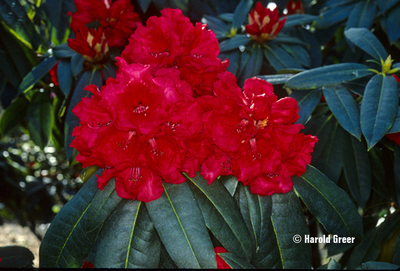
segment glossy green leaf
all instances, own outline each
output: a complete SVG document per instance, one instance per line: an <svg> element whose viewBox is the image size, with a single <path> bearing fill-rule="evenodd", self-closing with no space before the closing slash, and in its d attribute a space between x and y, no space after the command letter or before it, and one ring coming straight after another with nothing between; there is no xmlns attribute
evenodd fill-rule
<svg viewBox="0 0 400 271"><path fill-rule="evenodd" d="M386 60L388 55L385 49L381 43L375 35L371 33L371 31L365 28L351 28L345 31L345 36L358 47L366 52L376 59L379 60Z"/></svg>
<svg viewBox="0 0 400 271"><path fill-rule="evenodd" d="M53 48L53 53L54 57L59 58L68 58L73 57L76 53L75 51L71 49L68 45L68 43L64 43L60 45Z"/></svg>
<svg viewBox="0 0 400 271"><path fill-rule="evenodd" d="M335 259L331 258L330 258L328 263L321 266L315 269L322 270L326 270L335 269L339 270L340 269L340 265L337 263Z"/></svg>
<svg viewBox="0 0 400 271"><path fill-rule="evenodd" d="M288 80L284 86L285 88L300 89L312 89L325 86L328 86L354 80L372 74L368 67L364 65L355 63L341 63L317 68L302 72L294 76Z"/></svg>
<svg viewBox="0 0 400 271"><path fill-rule="evenodd" d="M278 71L282 69L290 69L294 68L295 69L299 68L301 69L302 67L293 57L289 55L290 54L276 44L272 44L264 48L264 54L265 56L276 71Z"/></svg>
<svg viewBox="0 0 400 271"><path fill-rule="evenodd" d="M219 39L225 37L227 33L228 34L230 30L228 25L223 21L215 17L207 15L204 16L205 20L205 24L207 24L207 27L211 29L215 34L217 39Z"/></svg>
<svg viewBox="0 0 400 271"><path fill-rule="evenodd" d="M240 188L240 210L245 220L249 230L252 234L256 245L256 252L251 262L251 263L258 268L282 268L282 264L276 237L271 221L272 207L272 200L270 196L261 196L250 193L250 187L241 185ZM244 213L248 213L248 223L245 217Z"/></svg>
<svg viewBox="0 0 400 271"><path fill-rule="evenodd" d="M249 43L251 39L245 35L241 35L239 34L231 38L226 40L219 43L220 52L225 52L234 49L238 49L240 45L241 46L245 46L248 42Z"/></svg>
<svg viewBox="0 0 400 271"><path fill-rule="evenodd" d="M9 245L11 246L4 246L0 247L0 268L14 268L12 269L21 268L29 268L33 267L33 263L34 257L33 253L27 248L22 246L13 246Z"/></svg>
<svg viewBox="0 0 400 271"><path fill-rule="evenodd" d="M32 88L35 83L36 83L49 72L50 69L56 64L58 60L54 57L49 57L44 60L38 65L30 72L26 75L19 86L18 90L18 94L25 92L31 88Z"/></svg>
<svg viewBox="0 0 400 271"><path fill-rule="evenodd" d="M398 107L399 97L399 93L396 79L390 76L375 75L367 85L365 91L361 107L360 118L361 128L368 145L368 149L371 149L390 129L395 119Z"/></svg>
<svg viewBox="0 0 400 271"><path fill-rule="evenodd" d="M27 126L31 140L42 149L46 146L50 137L52 121L51 109L50 92L46 91L40 92L41 91L36 91L33 96L31 101L28 106L27 111L25 118L27 122Z"/></svg>
<svg viewBox="0 0 400 271"><path fill-rule="evenodd" d="M400 12L400 5L397 5L397 6L390 10L386 18L387 18L387 22L388 28L387 26L386 30L390 43L392 44L397 40L400 38L400 23L398 19L398 16Z"/></svg>
<svg viewBox="0 0 400 271"><path fill-rule="evenodd" d="M348 17L348 20L346 24L346 28L345 29L347 30L351 28L365 28L370 29L373 23L377 9L375 2L376 1L360 1L354 5L354 7L350 13Z"/></svg>
<svg viewBox="0 0 400 271"><path fill-rule="evenodd" d="M400 206L400 146L396 144L394 148L394 178L395 190L397 202Z"/></svg>
<svg viewBox="0 0 400 271"><path fill-rule="evenodd" d="M218 253L219 256L233 269L256 269L256 267L251 264L244 259L240 257L235 254L231 253Z"/></svg>
<svg viewBox="0 0 400 271"><path fill-rule="evenodd" d="M152 222L145 208L143 203L137 200L122 200L105 222L99 237L99 242L96 254L96 258L95 262L96 268L158 268L160 259L161 243L158 237Z"/></svg>
<svg viewBox="0 0 400 271"><path fill-rule="evenodd" d="M341 237L354 237L360 241L363 235L362 228L363 227L361 218L356 207L345 191L340 188L330 180L322 173L312 166L308 165L307 170L301 177L293 176L292 178L294 187L309 210L330 234L335 234Z"/></svg>
<svg viewBox="0 0 400 271"><path fill-rule="evenodd" d="M283 84L287 82L293 75L294 74L278 74L274 75L258 75L257 77L266 81L274 85L275 84Z"/></svg>
<svg viewBox="0 0 400 271"><path fill-rule="evenodd" d="M389 134L394 133L400 132L400 111L398 107L397 112L397 113L394 121L391 128L390 129L387 133Z"/></svg>
<svg viewBox="0 0 400 271"><path fill-rule="evenodd" d="M308 51L302 46L294 44L282 44L281 46L288 52L289 52L291 56L293 56L296 61L302 66L306 67L310 67L311 63L311 60Z"/></svg>
<svg viewBox="0 0 400 271"><path fill-rule="evenodd" d="M392 164L393 160L389 158L391 155L390 151L385 148L380 148L377 145L368 152L370 159L371 163L372 175L372 189L383 197L387 199L392 199L396 198L395 193L395 188L393 182L388 182L387 179L392 179L391 173L387 172L387 164Z"/></svg>
<svg viewBox="0 0 400 271"><path fill-rule="evenodd" d="M361 138L360 113L358 105L352 96L347 89L340 85L335 85L337 86L323 87L323 93L327 103L332 112L342 127L351 134L360 140Z"/></svg>
<svg viewBox="0 0 400 271"><path fill-rule="evenodd" d="M187 183L183 183L178 185L174 184L163 183L164 187L164 191L162 195L159 199L146 203L146 207L156 230L168 253L179 268L216 268L215 253L201 212Z"/></svg>
<svg viewBox="0 0 400 271"><path fill-rule="evenodd" d="M378 228L373 228L365 233L364 237L360 243L356 246L350 255L346 268L353 269L359 266L363 262L374 260L377 258L380 252L380 244L376 237L378 232Z"/></svg>
<svg viewBox="0 0 400 271"><path fill-rule="evenodd" d="M153 0L139 0L137 1L140 6L141 10L142 8L143 13L146 13L152 1Z"/></svg>
<svg viewBox="0 0 400 271"><path fill-rule="evenodd" d="M383 13L387 11L393 7L397 4L398 4L398 1L396 0L383 0L381 1L377 1L376 3L379 8L382 14Z"/></svg>
<svg viewBox="0 0 400 271"><path fill-rule="evenodd" d="M344 170L344 174L346 178L347 184L350 190L353 197L360 207L364 208L369 197L371 190L371 169L369 157L368 157L366 145L364 141L359 141L352 136L351 137L348 133L344 140L342 147L342 158Z"/></svg>
<svg viewBox="0 0 400 271"><path fill-rule="evenodd" d="M377 262L369 261L371 262L366 262L362 264L358 267L355 269L360 270L396 270L400 268L400 266L394 264L383 262Z"/></svg>
<svg viewBox="0 0 400 271"><path fill-rule="evenodd" d="M252 6L253 2L252 0L241 0L237 6L234 12L233 18L233 22L232 27L235 29L239 29L244 22L248 15Z"/></svg>
<svg viewBox="0 0 400 271"><path fill-rule="evenodd" d="M322 18L316 20L315 27L317 28L324 29L332 26L343 21L348 18L349 15L353 8L353 5L348 5L346 6L334 7L328 10L322 14Z"/></svg>
<svg viewBox="0 0 400 271"><path fill-rule="evenodd" d="M227 176L220 176L218 179L225 187L229 192L231 195L232 196L234 195L238 186L238 182L235 176L231 175Z"/></svg>
<svg viewBox="0 0 400 271"><path fill-rule="evenodd" d="M77 268L81 267L85 259L90 252L98 234L98 231L93 231L89 234L85 232L84 227L86 220L86 212L90 206L91 202L95 195L99 190L97 187L97 177L93 175L78 192L60 211L53 220L42 241L39 252L40 260L40 268L54 267Z"/></svg>
<svg viewBox="0 0 400 271"><path fill-rule="evenodd" d="M272 44L277 45L283 44L294 45L298 45L307 46L308 44L293 36L286 35L282 33L280 33L273 41L269 42L268 46Z"/></svg>
<svg viewBox="0 0 400 271"><path fill-rule="evenodd" d="M303 241L299 243L294 243L294 236L299 235L303 240L305 235L310 235L308 228L302 209L301 205L299 200L293 191L283 194L272 194L272 214L271 219L274 231L276 236L279 249L282 266L283 269L289 269L293 268L300 269L311 269L311 246Z"/></svg>
<svg viewBox="0 0 400 271"><path fill-rule="evenodd" d="M254 240L252 239L236 203L230 194L222 184L217 180L208 185L206 180L198 173L193 179L186 176L191 189L202 212L206 225L227 251L238 255L242 255L248 261L250 261L255 251L255 247Z"/></svg>
<svg viewBox="0 0 400 271"><path fill-rule="evenodd" d="M259 74L262 66L263 60L263 54L262 50L260 46L256 46L252 52L246 66L245 67L242 74L240 76L239 81L239 85L243 85L244 81L247 79Z"/></svg>
<svg viewBox="0 0 400 271"><path fill-rule="evenodd" d="M71 90L73 82L73 78L71 69L71 65L70 61L61 59L63 60L60 60L59 64L57 68L57 77L59 84L59 86L66 98L69 94Z"/></svg>
<svg viewBox="0 0 400 271"><path fill-rule="evenodd" d="M56 36L59 43L67 42L65 40L66 34L69 30L70 16L68 16L68 11L75 12L76 8L73 0L46 0L43 5L49 20L50 20L51 24L56 30Z"/></svg>
<svg viewBox="0 0 400 271"><path fill-rule="evenodd" d="M295 15L290 15L286 16L287 19L284 25L284 28L290 28L294 26L305 24L309 24L320 17L312 15L304 14L293 14Z"/></svg>
<svg viewBox="0 0 400 271"><path fill-rule="evenodd" d="M16 98L2 114L0 120L0 133L2 136L8 133L19 124L21 120L25 117L29 103L28 99L25 96L21 95Z"/></svg>
<svg viewBox="0 0 400 271"><path fill-rule="evenodd" d="M353 93L358 95L363 96L365 91L365 87L373 76L375 74L371 74L371 75L358 79L351 81L342 83L341 85L353 92Z"/></svg>
<svg viewBox="0 0 400 271"><path fill-rule="evenodd" d="M82 70L83 72L83 64L85 60L81 54L76 53L71 59L71 69L73 76L75 76L76 77Z"/></svg>
<svg viewBox="0 0 400 271"><path fill-rule="evenodd" d="M292 92L290 96L290 97L294 98L298 102L299 108L299 119L295 122L303 124L306 123L306 122L311 114L319 103L322 96L322 91L319 89L313 89L309 90L297 90Z"/></svg>

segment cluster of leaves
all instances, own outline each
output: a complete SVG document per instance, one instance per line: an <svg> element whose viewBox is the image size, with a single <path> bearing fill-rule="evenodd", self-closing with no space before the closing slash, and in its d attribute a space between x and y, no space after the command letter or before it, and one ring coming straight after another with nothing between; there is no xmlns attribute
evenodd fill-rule
<svg viewBox="0 0 400 271"><path fill-rule="evenodd" d="M358 237L356 244L327 244L328 256L344 253L339 262L330 261L326 268L354 268L368 261L385 261L400 264L399 210L400 200L400 146L386 138L384 134L400 132L399 87L391 75L398 74L398 64L391 65L390 54L397 63L400 53L400 30L396 21L400 8L400 2L392 0L339 0L302 0L305 14L287 15L284 28L274 40L259 45L246 35L243 25L248 24L247 17L255 2L251 0L220 1L202 0L139 0L133 2L136 11L145 19L166 7L179 8L195 22L202 20L213 30L220 41L221 59L230 58L229 70L237 76L240 83L254 75L280 86L299 102L301 123L306 126L305 132L319 137L313 154L312 165L303 176L293 178L296 193L263 197L253 195L235 180L224 179L209 186L198 176L177 187L164 183L165 192L160 200L148 203L121 200L110 183L103 192L97 191L94 176L65 207L52 224L46 243L41 249L44 266L80 267L87 257L99 267L114 262L116 267L215 267L214 246L223 245L230 253L219 254L233 267L318 267L321 259L310 260L310 244L294 244L289 235L327 233ZM107 78L115 76L115 67L111 61L98 68L86 69L82 56L69 48L65 42L71 35L67 13L76 9L73 0L20 1L7 0L0 2L0 92L3 111L0 120L0 133L3 137L19 128L42 150L51 144L73 164L76 153L70 146L72 129L80 123L71 110L87 93L83 88L92 83L101 88ZM60 189L57 173L44 182L44 176L27 173L17 155L12 155L5 143L0 159L2 174L6 179L0 183L8 191L0 201L9 204L10 210L18 210L32 210L33 206L47 210L57 204L64 204L68 198L64 192L78 188L72 183ZM57 62L59 87L52 85L49 72ZM282 15L288 0L277 0L278 9ZM384 263L366 263L360 268L383 267ZM44 198L52 202L46 207L34 202ZM33 175L35 186L28 183L26 175ZM52 187L56 187L57 200L52 199ZM112 245L121 249L110 253L108 247ZM75 249L86 239L82 252ZM318 251L318 246L311 245L312 251ZM354 201L362 220L353 207ZM47 221L55 212L48 212ZM261 1L265 7L270 1ZM35 188L28 193L27 186ZM174 233L183 238L173 238ZM62 232L63 238L55 238Z"/></svg>

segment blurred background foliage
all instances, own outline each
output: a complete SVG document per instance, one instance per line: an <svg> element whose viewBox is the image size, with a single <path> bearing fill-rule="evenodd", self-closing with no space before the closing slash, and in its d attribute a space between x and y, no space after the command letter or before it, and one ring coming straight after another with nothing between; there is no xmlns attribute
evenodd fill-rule
<svg viewBox="0 0 400 271"><path fill-rule="evenodd" d="M331 263L332 266L354 268L367 261L384 261L400 264L400 149L395 136L400 131L399 86L392 75L399 76L400 42L400 0L301 0L302 8L292 11L289 5L296 1L289 0L261 1L264 6L278 6L280 20L286 20L282 30L275 39L261 44L253 40L246 32L244 25L248 24L248 14L256 3L251 0L167 0L131 0L135 12L140 14L142 23L165 7L178 8L194 22L202 21L216 34L221 49L220 58L230 60L229 70L237 76L240 85L249 77L257 76L272 83L279 97L292 96L298 101L300 108L298 123L305 124L305 133L318 136L319 140L314 150L312 164L348 193L357 205L364 224L364 238L359 244L327 244L328 257L342 253L339 263ZM93 83L101 87L107 78L115 75L114 57L119 55L122 49L113 49L109 60L101 65L87 65L82 56L68 47L66 41L75 36L69 27L70 18L67 14L76 10L73 0L2 0L0 4L0 116L0 224L5 220L16 220L23 226L28 226L41 239L39 225L51 222L56 213L82 187L82 180L78 177L83 168L75 161L76 151L69 147L72 137L72 129L80 123L70 110L86 95L85 86ZM325 232L323 228L304 206L312 236ZM313 249L313 267L322 265L317 244ZM370 118L375 118L375 124L384 128L373 130ZM369 46L366 41L374 41Z"/></svg>

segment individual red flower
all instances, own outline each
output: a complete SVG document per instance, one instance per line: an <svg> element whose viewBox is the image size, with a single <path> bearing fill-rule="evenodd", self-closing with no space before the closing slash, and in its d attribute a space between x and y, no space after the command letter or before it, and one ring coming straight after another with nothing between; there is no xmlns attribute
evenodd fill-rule
<svg viewBox="0 0 400 271"><path fill-rule="evenodd" d="M50 69L49 73L51 77L51 81L54 85L54 86L58 87L59 85L57 74L58 64L59 66L59 61Z"/></svg>
<svg viewBox="0 0 400 271"><path fill-rule="evenodd" d="M77 32L80 27L85 26L91 23L98 23L104 31L107 42L110 47L122 47L126 45L128 37L133 33L140 22L140 16L133 11L133 7L129 0L118 0L114 2L111 0L75 0L77 11L71 15L72 18L70 26L73 31Z"/></svg>
<svg viewBox="0 0 400 271"><path fill-rule="evenodd" d="M206 30L206 26L200 23L193 26L189 19L182 15L182 11L177 9L165 9L161 11L162 17L152 16L147 21L146 26L139 26L133 35L129 38L129 43L121 55L128 63L139 63L151 65L153 71L162 68L168 68L172 67L178 69L180 72L181 79L189 83L196 96L200 96L206 94L212 94L213 83L217 80L217 75L222 72L226 71L227 61L222 62L217 57L219 53L219 45L214 33L210 30Z"/></svg>
<svg viewBox="0 0 400 271"><path fill-rule="evenodd" d="M221 253L226 253L228 252L225 248L221 247L215 247L214 250L216 258L217 265L217 269L232 269L231 266L230 266L223 260L221 256L218 255Z"/></svg>
<svg viewBox="0 0 400 271"><path fill-rule="evenodd" d="M90 262L88 262L85 260L81 268L94 268L94 265Z"/></svg>
<svg viewBox="0 0 400 271"><path fill-rule="evenodd" d="M92 64L103 64L108 60L109 56L109 47L102 28L100 26L97 30L93 29L88 29L87 27L83 26L76 30L76 37L72 39L68 39L68 45L69 47L82 55L86 61Z"/></svg>
<svg viewBox="0 0 400 271"><path fill-rule="evenodd" d="M267 8L264 8L261 2L257 2L255 8L251 10L250 14L248 16L249 24L245 26L247 32L253 40L261 44L274 39L279 33L283 27L286 21L286 18L279 20L279 16L277 6L275 9L271 10Z"/></svg>
<svg viewBox="0 0 400 271"><path fill-rule="evenodd" d="M300 0L289 0L286 6L287 11L287 15L300 14L304 14L304 6Z"/></svg>

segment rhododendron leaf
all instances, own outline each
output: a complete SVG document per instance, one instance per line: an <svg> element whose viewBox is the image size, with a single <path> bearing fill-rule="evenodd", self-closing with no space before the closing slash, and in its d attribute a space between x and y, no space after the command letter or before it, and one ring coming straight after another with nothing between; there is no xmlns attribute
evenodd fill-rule
<svg viewBox="0 0 400 271"><path fill-rule="evenodd" d="M210 28L215 34L217 39L225 37L226 34L229 33L230 30L228 25L223 21L215 17L207 15L204 16L205 20L205 23L209 29Z"/></svg>
<svg viewBox="0 0 400 271"><path fill-rule="evenodd" d="M399 2L396 0L383 0L381 1L377 1L376 3L378 6L381 13L383 13L387 11L396 5Z"/></svg>
<svg viewBox="0 0 400 271"><path fill-rule="evenodd" d="M68 11L75 11L76 8L74 2L71 0L46 0L43 5L47 15L53 27L57 32L57 38L60 43L66 42L65 38L66 34L69 30L70 20L70 16L68 16Z"/></svg>
<svg viewBox="0 0 400 271"><path fill-rule="evenodd" d="M360 241L363 235L362 228L362 221L355 205L345 191L340 188L330 180L322 173L312 166L308 164L307 171L301 177L293 176L292 178L294 187L309 210L318 220L330 234L336 234L339 236L344 237L349 236L356 237L356 241Z"/></svg>
<svg viewBox="0 0 400 271"><path fill-rule="evenodd" d="M52 119L51 110L50 91L39 92L41 91L36 91L33 96L28 106L27 111L30 114L26 114L25 119L27 122L27 126L31 140L42 149L46 146L50 137Z"/></svg>
<svg viewBox="0 0 400 271"><path fill-rule="evenodd" d="M67 158L70 162L73 157L73 151L74 149L70 147L70 145L73 139L72 134L72 130L81 123L78 117L72 113L72 109L80 102L83 97L91 96L91 92L84 90L85 87L93 83L100 88L102 84L102 77L100 71L86 71L80 78L75 88L68 107L67 110L65 122L65 142Z"/></svg>
<svg viewBox="0 0 400 271"><path fill-rule="evenodd" d="M352 28L344 32L345 36L352 42L357 46L369 54L376 59L379 60L381 59L384 60L388 57L388 55L385 49L381 43L375 35L371 33L371 31L365 28Z"/></svg>
<svg viewBox="0 0 400 271"><path fill-rule="evenodd" d="M220 52L225 52L234 49L238 49L240 45L241 46L245 46L248 42L249 43L251 39L245 35L238 34L232 38L226 40L219 43Z"/></svg>
<svg viewBox="0 0 400 271"><path fill-rule="evenodd" d="M308 44L295 37L290 36L283 34L279 34L274 40L269 43L269 45L272 44L279 45L284 43L287 44L292 44L307 46Z"/></svg>
<svg viewBox="0 0 400 271"><path fill-rule="evenodd" d="M178 268L169 255L164 245L161 242L161 248L159 265L158 268L168 269L176 269Z"/></svg>
<svg viewBox="0 0 400 271"><path fill-rule="evenodd" d="M84 59L82 55L76 53L71 59L71 69L73 76L77 77L76 76L83 70L83 64L85 60Z"/></svg>
<svg viewBox="0 0 400 271"><path fill-rule="evenodd" d="M12 102L2 114L0 120L0 133L2 136L8 133L9 132L18 125L21 120L25 117L29 103L29 101L24 95L20 95Z"/></svg>
<svg viewBox="0 0 400 271"><path fill-rule="evenodd" d="M283 194L272 194L272 212L271 219L274 231L276 236L280 254L280 258L283 269L297 268L300 269L311 269L311 245L303 242L295 243L292 238L297 234L303 237L310 234L308 228L300 202L293 190L287 193Z"/></svg>
<svg viewBox="0 0 400 271"><path fill-rule="evenodd" d="M264 54L265 56L276 71L278 71L282 69L295 68L302 68L300 64L287 52L278 45L274 43L264 48Z"/></svg>
<svg viewBox="0 0 400 271"><path fill-rule="evenodd" d="M399 92L396 80L391 76L375 75L369 82L366 87L361 106L360 118L361 128L368 145L368 149L371 149L390 129L396 117L399 100Z"/></svg>
<svg viewBox="0 0 400 271"><path fill-rule="evenodd" d="M146 210L143 202L123 199L113 212L106 220L99 236L99 241L96 253L95 264L96 268L158 268L160 259L161 243L150 218Z"/></svg>
<svg viewBox="0 0 400 271"><path fill-rule="evenodd" d="M358 267L355 269L366 270L398 270L399 266L391 263L374 261L369 261L364 263L363 263Z"/></svg>
<svg viewBox="0 0 400 271"><path fill-rule="evenodd" d="M73 80L72 72L71 69L71 65L70 61L66 60L60 60L59 64L57 68L57 77L59 84L59 86L66 98L69 94L72 86Z"/></svg>
<svg viewBox="0 0 400 271"><path fill-rule="evenodd" d="M319 18L319 16L310 15L306 14L296 14L292 15L289 15L285 17L287 18L284 26L283 29L287 28L287 29L297 25L305 24L309 24L311 23Z"/></svg>
<svg viewBox="0 0 400 271"><path fill-rule="evenodd" d="M295 122L303 124L307 121L309 117L316 107L321 99L322 93L321 89L312 89L310 90L297 90L292 92L290 96L296 100L299 106L299 119Z"/></svg>
<svg viewBox="0 0 400 271"><path fill-rule="evenodd" d="M90 232L95 230L103 224L106 219L118 205L121 202L122 198L118 196L115 187L115 180L113 177L102 191L98 191L93 199L89 208L86 213L86 218L87 216L86 222L84 227L86 232Z"/></svg>
<svg viewBox="0 0 400 271"><path fill-rule="evenodd" d="M233 50L228 52L219 54L219 56L218 57L222 59L229 59L229 65L227 69L227 70L235 75L237 75L240 68L240 58L241 52L238 50Z"/></svg>
<svg viewBox="0 0 400 271"><path fill-rule="evenodd" d="M253 225L249 208L249 204L247 200L245 188L242 183L237 186L239 186L237 192L235 196L235 199L239 207L240 212L243 218L248 229L252 239L254 240L256 248L257 248L257 243L254 226ZM259 219L258 215L255 219Z"/></svg>
<svg viewBox="0 0 400 271"><path fill-rule="evenodd" d="M240 77L239 81L239 85L243 85L244 81L247 79L259 74L260 72L263 60L263 52L260 46L256 46L251 54L249 59Z"/></svg>
<svg viewBox="0 0 400 271"><path fill-rule="evenodd" d="M396 241L394 249L393 262L395 264L400 265L400 235L398 235Z"/></svg>
<svg viewBox="0 0 400 271"><path fill-rule="evenodd" d="M68 58L72 57L77 53L69 47L67 43L63 43L65 44L62 44L53 48L53 53L54 57L58 58Z"/></svg>
<svg viewBox="0 0 400 271"><path fill-rule="evenodd" d="M355 4L354 7L350 13L347 21L345 30L347 30L351 28L365 28L369 29L372 25L375 18L375 16L377 9L375 2L376 1L363 1Z"/></svg>
<svg viewBox="0 0 400 271"><path fill-rule="evenodd" d="M388 15L387 16L381 16L385 18L386 18L387 22L388 27L385 27L388 37L390 43L392 44L397 41L400 37L400 25L398 21L398 15L400 12L400 6L396 6L396 7L389 11Z"/></svg>
<svg viewBox="0 0 400 271"><path fill-rule="evenodd" d="M194 178L186 177L201 210L206 224L212 233L227 251L239 255L243 255L249 262L251 259L255 251L255 245L253 240L242 217L235 201L230 194L220 182L216 181L208 185L206 180L198 173Z"/></svg>
<svg viewBox="0 0 400 271"><path fill-rule="evenodd" d="M328 10L322 14L322 18L316 20L315 27L320 29L323 28L327 28L332 26L335 24L345 20L353 9L353 5L345 5L347 6L334 7Z"/></svg>
<svg viewBox="0 0 400 271"><path fill-rule="evenodd" d="M249 213L249 217L251 228L248 230L254 234L256 247L256 252L251 262L254 265L258 268L282 268L282 263L280 259L280 254L274 230L271 222L272 206L272 198L269 196L259 196L250 192L250 187L246 186L241 186L241 192L243 191L240 196L240 203L244 202L247 204L241 204L240 208L243 215L242 206L247 208L247 212Z"/></svg>
<svg viewBox="0 0 400 271"><path fill-rule="evenodd" d="M236 178L235 176L231 175L227 176L220 176L218 180L222 183L232 196L234 195L236 190L239 183Z"/></svg>
<svg viewBox="0 0 400 271"><path fill-rule="evenodd" d="M0 247L0 268L32 268L33 266L34 254L27 248L22 246L18 246L9 245Z"/></svg>
<svg viewBox="0 0 400 271"><path fill-rule="evenodd" d="M90 206L91 202L95 195L99 190L97 187L97 177L93 175L90 179L66 205L60 211L53 220L42 241L39 252L40 258L40 267L53 267L76 268L81 267L85 259L91 250L99 231L92 231L90 234L85 232L84 227L86 220L86 212ZM99 169L98 174L102 172Z"/></svg>
<svg viewBox="0 0 400 271"><path fill-rule="evenodd" d="M352 136L347 133L344 138L342 147L344 151L342 153L342 157L344 170L344 174L347 182L347 184L353 197L357 203L363 209L369 197L371 190L371 170L370 161L367 153L365 141L363 139L361 142L357 140Z"/></svg>
<svg viewBox="0 0 400 271"><path fill-rule="evenodd" d="M315 268L319 270L323 270L327 269L327 270L331 269L335 269L340 270L340 266L336 261L335 259L331 258L330 258L328 263L325 264L320 266L321 267Z"/></svg>
<svg viewBox="0 0 400 271"><path fill-rule="evenodd" d="M257 77L266 81L274 85L275 84L282 84L287 82L293 75L294 74L278 74L274 75L258 75Z"/></svg>
<svg viewBox="0 0 400 271"><path fill-rule="evenodd" d="M233 21L232 28L236 30L240 28L246 19L249 13L252 6L253 2L252 0L242 0L237 4L233 17Z"/></svg>
<svg viewBox="0 0 400 271"><path fill-rule="evenodd" d="M371 74L371 75L364 77L351 81L342 83L341 85L343 86L354 93L359 95L362 96L363 96L365 91L365 87L370 80L373 76L375 74Z"/></svg>
<svg viewBox="0 0 400 271"><path fill-rule="evenodd" d="M390 152L385 152L388 150L385 148L379 148L377 145L368 152L371 163L372 175L372 189L379 194L387 198L391 198L392 199L396 198L395 191L396 193L394 182L388 182L389 176L385 169L385 164L392 164L393 160L389 158L390 156Z"/></svg>
<svg viewBox="0 0 400 271"><path fill-rule="evenodd" d="M400 206L400 147L399 145L395 145L394 150L394 178L395 190L397 202Z"/></svg>
<svg viewBox="0 0 400 271"><path fill-rule="evenodd" d="M146 203L146 207L160 238L172 259L179 268L216 268L215 253L201 212L187 183L183 183L178 185L163 182L164 190L162 195L159 199Z"/></svg>
<svg viewBox="0 0 400 271"><path fill-rule="evenodd" d="M52 67L56 64L58 60L54 57L48 57L30 71L24 78L20 84L18 90L18 94L20 94L27 91L33 87L35 83L36 83L47 74Z"/></svg>
<svg viewBox="0 0 400 271"><path fill-rule="evenodd" d="M354 80L372 74L368 67L364 65L355 63L341 63L317 68L302 72L294 76L288 80L284 86L285 88L298 89L310 89L342 83L348 81Z"/></svg>
<svg viewBox="0 0 400 271"><path fill-rule="evenodd" d="M335 85L337 86L323 87L323 93L327 103L330 109L336 118L343 128L358 139L361 140L360 112L359 108L357 103L347 89L340 85Z"/></svg>
<svg viewBox="0 0 400 271"><path fill-rule="evenodd" d="M256 267L251 264L244 259L235 254L231 253L227 252L229 253L218 253L219 256L233 269L256 269Z"/></svg>
<svg viewBox="0 0 400 271"><path fill-rule="evenodd" d="M299 45L295 45L291 44L292 45L286 44L282 44L281 46L288 52L289 52L291 56L293 56L296 61L300 64L305 67L310 67L311 63L311 60L309 54L305 48L304 50L304 47Z"/></svg>
<svg viewBox="0 0 400 271"><path fill-rule="evenodd" d="M152 1L153 0L139 0L137 1L140 6L141 10L142 8L143 13L146 13L148 8L150 5Z"/></svg>

